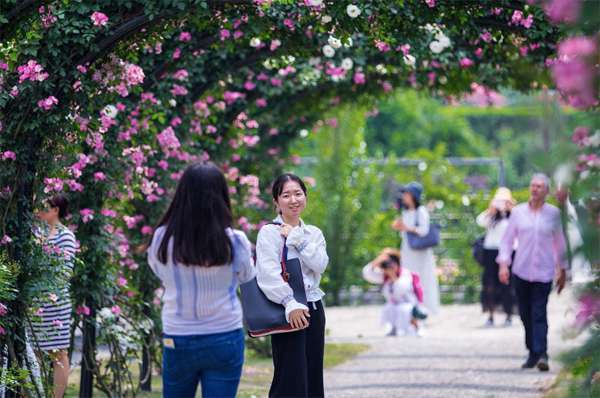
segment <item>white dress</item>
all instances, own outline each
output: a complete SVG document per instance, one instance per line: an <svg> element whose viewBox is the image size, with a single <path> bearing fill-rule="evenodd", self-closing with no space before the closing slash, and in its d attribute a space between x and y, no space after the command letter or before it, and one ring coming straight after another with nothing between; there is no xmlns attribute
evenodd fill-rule
<svg viewBox="0 0 600 398"><path fill-rule="evenodd" d="M421 250L414 250L409 246L406 232L402 232L401 257L402 265L412 271L418 274L420 278L424 293L424 305L431 314L435 314L439 311L440 301L439 287L434 254L432 248ZM416 228L419 235L424 237L429 231L429 225L430 219L429 214L425 207L421 206L416 210L405 209L402 214L402 219L405 225ZM415 220L418 211L418 226Z"/></svg>

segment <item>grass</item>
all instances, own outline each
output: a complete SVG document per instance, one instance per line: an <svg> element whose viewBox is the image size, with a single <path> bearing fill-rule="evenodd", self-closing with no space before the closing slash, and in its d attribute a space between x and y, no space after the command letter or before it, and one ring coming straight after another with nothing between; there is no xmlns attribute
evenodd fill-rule
<svg viewBox="0 0 600 398"><path fill-rule="evenodd" d="M242 376L238 393L238 398L266 397L272 378L272 360L268 358L257 357L252 351L247 351ZM330 368L339 365L351 359L362 352L366 351L370 346L363 344L339 343L341 344L326 344L325 351L324 368ZM66 397L74 398L78 396L80 371L77 369L71 372L69 379L69 386L67 390ZM154 375L152 382L152 392L141 392L138 396L144 398L161 398L162 385L160 376ZM137 365L133 368L134 378L137 379L138 371ZM95 391L95 396L102 397L103 393L99 391Z"/></svg>

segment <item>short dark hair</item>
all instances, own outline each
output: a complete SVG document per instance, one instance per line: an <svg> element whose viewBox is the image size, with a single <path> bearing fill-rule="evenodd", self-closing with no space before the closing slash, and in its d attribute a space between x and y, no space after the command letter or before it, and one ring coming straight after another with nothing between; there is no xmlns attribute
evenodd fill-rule
<svg viewBox="0 0 600 398"><path fill-rule="evenodd" d="M69 208L69 202L66 196L62 194L58 194L46 200L46 203L52 208L58 208L59 212L59 218L63 218L69 215L68 206Z"/></svg>
<svg viewBox="0 0 600 398"><path fill-rule="evenodd" d="M158 259L165 265L168 260L169 242L173 237L172 252L172 260L183 265L211 266L228 264L232 259L232 245L226 230L232 226L232 215L229 191L225 177L219 168L211 162L192 164L186 168L179 182L174 196L169 207L158 226L165 226L165 231L158 250Z"/></svg>
<svg viewBox="0 0 600 398"><path fill-rule="evenodd" d="M275 179L272 185L272 195L274 200L277 200L282 193L286 182L291 181L297 182L300 186L305 195L307 195L307 189L305 184L300 177L294 174L290 173L284 173Z"/></svg>
<svg viewBox="0 0 600 398"><path fill-rule="evenodd" d="M383 269L389 268L394 265L396 265L400 266L400 256L395 254L388 254L388 259L384 260L381 265Z"/></svg>

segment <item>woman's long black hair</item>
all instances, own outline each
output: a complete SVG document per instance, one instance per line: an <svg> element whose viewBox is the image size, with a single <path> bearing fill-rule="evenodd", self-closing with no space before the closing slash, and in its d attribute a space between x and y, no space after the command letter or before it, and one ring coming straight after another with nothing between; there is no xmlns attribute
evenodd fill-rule
<svg viewBox="0 0 600 398"><path fill-rule="evenodd" d="M179 182L171 204L157 227L165 226L165 231L158 252L158 259L165 265L168 260L169 240L173 237L172 257L175 262L187 265L211 266L229 264L232 259L232 247L226 229L232 226L232 213L228 187L224 176L220 169L211 162L190 165L184 172Z"/></svg>

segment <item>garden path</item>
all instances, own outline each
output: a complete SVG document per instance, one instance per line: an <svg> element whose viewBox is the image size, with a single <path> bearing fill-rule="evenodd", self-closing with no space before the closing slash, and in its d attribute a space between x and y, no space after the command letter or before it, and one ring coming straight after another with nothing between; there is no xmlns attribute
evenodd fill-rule
<svg viewBox="0 0 600 398"><path fill-rule="evenodd" d="M518 398L541 397L558 373L560 365L556 360L558 353L576 345L577 340L562 338L564 331L574 319L572 289L568 289L559 296L553 291L549 303L549 339L550 371L545 373L534 370L523 370L519 368L525 357L524 334L520 320L514 316L513 326L504 328L502 315L496 320L497 326L493 328L483 328L485 319L478 305L455 305L443 306L440 314L430 319L424 330L425 337L383 337L385 331L379 325L380 306L339 307L327 309L328 340L334 342L359 342L368 344L371 348L353 359L325 373L326 395L331 398L340 397L417 397L421 398L448 397L505 397Z"/></svg>

